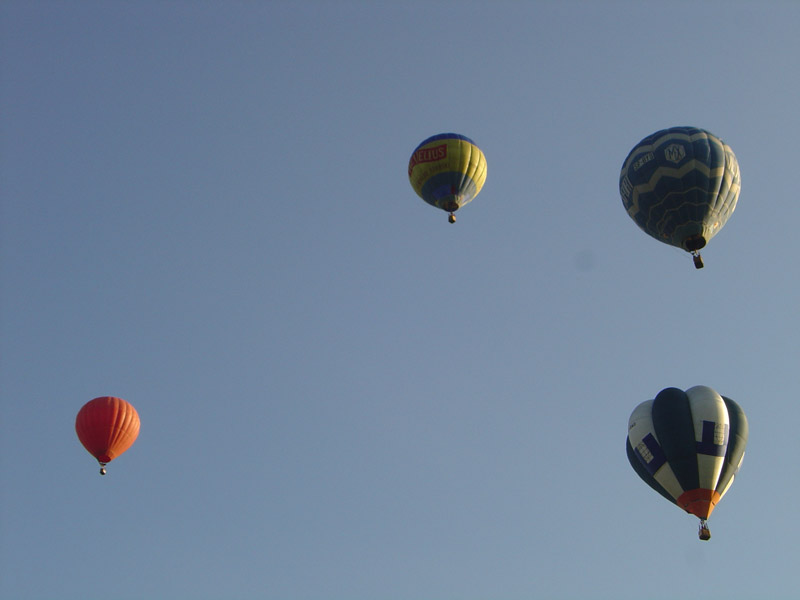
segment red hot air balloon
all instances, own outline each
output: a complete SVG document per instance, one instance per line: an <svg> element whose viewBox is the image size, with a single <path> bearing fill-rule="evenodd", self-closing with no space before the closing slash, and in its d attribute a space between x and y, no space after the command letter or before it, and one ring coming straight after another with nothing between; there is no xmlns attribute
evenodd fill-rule
<svg viewBox="0 0 800 600"><path fill-rule="evenodd" d="M140 421L137 411L131 404L120 398L106 396L93 399L84 405L79 412L76 418L75 428L79 439L88 452L97 459L101 467L101 476L106 474L106 464L126 451L134 442L138 435L140 427Z"/></svg>

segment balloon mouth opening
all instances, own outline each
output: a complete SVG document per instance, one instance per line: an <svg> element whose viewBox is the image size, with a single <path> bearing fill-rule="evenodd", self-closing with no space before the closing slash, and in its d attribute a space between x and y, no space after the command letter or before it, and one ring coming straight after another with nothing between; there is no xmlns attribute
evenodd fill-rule
<svg viewBox="0 0 800 600"><path fill-rule="evenodd" d="M720 498L720 494L714 490L704 489L699 488L685 492L678 497L677 502L679 506L689 513L694 515L703 520L709 518Z"/></svg>
<svg viewBox="0 0 800 600"><path fill-rule="evenodd" d="M459 205L455 199L448 199L441 202L440 205L441 208L446 211L452 213L456 212L459 208Z"/></svg>
<svg viewBox="0 0 800 600"><path fill-rule="evenodd" d="M706 239L701 235L694 235L689 237L684 240L683 245L686 250L691 252L699 250L706 246Z"/></svg>

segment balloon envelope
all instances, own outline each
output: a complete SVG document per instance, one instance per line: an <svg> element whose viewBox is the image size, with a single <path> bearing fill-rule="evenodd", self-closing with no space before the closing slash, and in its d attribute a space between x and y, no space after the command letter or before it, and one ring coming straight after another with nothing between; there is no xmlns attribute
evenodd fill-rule
<svg viewBox="0 0 800 600"><path fill-rule="evenodd" d="M471 139L455 133L442 133L424 140L413 152L409 162L408 173L410 182L416 193L428 204L452 213L475 198L485 183L487 172L487 164L483 153Z"/></svg>
<svg viewBox="0 0 800 600"><path fill-rule="evenodd" d="M629 462L638 475L657 492L686 511L706 520L718 502L730 487L743 459L748 436L748 424L744 413L737 403L705 386L696 386L685 391L674 388L663 389L654 399L641 403L630 416L626 448Z"/></svg>
<svg viewBox="0 0 800 600"><path fill-rule="evenodd" d="M75 428L79 439L88 452L94 456L100 463L107 463L125 452L134 442L139 434L140 420L137 411L131 404L120 398L105 396L93 399L84 405L80 410L76 418Z"/></svg>
<svg viewBox="0 0 800 600"><path fill-rule="evenodd" d="M724 226L736 207L740 190L740 173L737 160L731 148L717 137L705 130L692 127L675 127L659 131L645 138L630 151L621 169L619 187L622 201L630 217L649 235L662 242L689 251L699 250Z"/></svg>

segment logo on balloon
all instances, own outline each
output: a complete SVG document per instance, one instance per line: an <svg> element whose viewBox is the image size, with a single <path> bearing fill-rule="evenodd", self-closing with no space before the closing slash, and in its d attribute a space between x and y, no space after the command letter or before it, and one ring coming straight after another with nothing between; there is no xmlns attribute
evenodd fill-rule
<svg viewBox="0 0 800 600"><path fill-rule="evenodd" d="M414 167L418 164L422 163L439 161L447 157L447 144L441 144L441 145L429 148L423 148L418 150L413 154L408 168L409 176L410 177Z"/></svg>
<svg viewBox="0 0 800 600"><path fill-rule="evenodd" d="M638 171L643 165L655 159L655 155L651 152L648 152L637 160L637 161L632 164L634 172Z"/></svg>
<svg viewBox="0 0 800 600"><path fill-rule="evenodd" d="M620 190L622 195L625 200L629 201L632 190L633 190L633 186L627 174L625 174L620 183Z"/></svg>
<svg viewBox="0 0 800 600"><path fill-rule="evenodd" d="M665 159L671 162L675 163L679 163L686 155L685 149L682 145L676 144L670 144L665 150Z"/></svg>

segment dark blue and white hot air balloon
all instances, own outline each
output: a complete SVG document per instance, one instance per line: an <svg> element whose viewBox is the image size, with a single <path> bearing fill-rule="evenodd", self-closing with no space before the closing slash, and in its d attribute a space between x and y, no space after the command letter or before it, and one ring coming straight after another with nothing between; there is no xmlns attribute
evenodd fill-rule
<svg viewBox="0 0 800 600"><path fill-rule="evenodd" d="M737 403L706 386L695 386L685 391L675 388L664 389L653 399L639 404L630 415L626 448L629 462L638 475L651 487L671 502L700 519L700 539L707 540L711 536L706 522L716 505L729 489L742 462L748 437L748 423L744 413Z"/></svg>

